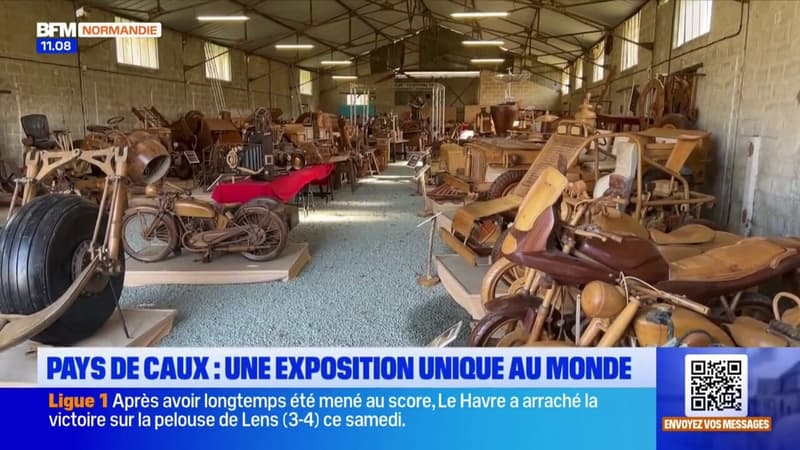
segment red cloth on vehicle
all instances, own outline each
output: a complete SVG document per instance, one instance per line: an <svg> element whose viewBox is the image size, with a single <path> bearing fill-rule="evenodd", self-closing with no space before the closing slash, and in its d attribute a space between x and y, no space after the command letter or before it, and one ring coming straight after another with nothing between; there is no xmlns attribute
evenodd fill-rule
<svg viewBox="0 0 800 450"><path fill-rule="evenodd" d="M300 170L291 172L287 175L276 177L271 182L255 181L247 179L235 183L221 184L214 189L212 197L217 203L244 203L252 199L262 197L269 197L283 202L287 202L297 195L308 184L315 181L321 181L327 179L334 170L334 164L319 164L306 167Z"/></svg>

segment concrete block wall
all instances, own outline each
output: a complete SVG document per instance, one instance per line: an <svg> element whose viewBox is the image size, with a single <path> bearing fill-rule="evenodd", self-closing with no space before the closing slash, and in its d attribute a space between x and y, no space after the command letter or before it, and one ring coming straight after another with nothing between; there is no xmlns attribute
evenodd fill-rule
<svg viewBox="0 0 800 450"><path fill-rule="evenodd" d="M86 125L104 123L110 116L122 115L127 119L120 125L125 130L136 126L136 119L129 110L134 106L156 106L170 121L191 110L198 110L208 115L215 115L217 111L210 83L205 77L203 41L165 28L159 41L159 66L157 70L125 65L116 63L116 46L114 40L80 39L78 55L38 55L35 46L35 22L44 20L41 11L47 10L47 21L73 21L74 14L72 1L6 1L0 9L0 29L4 30L0 45L0 90L10 90L11 94L0 94L0 157L21 163L22 132L18 117L33 113L45 113L48 117L51 129L69 129L75 138L82 137ZM297 85L298 69L279 62L231 50L232 81L222 83L225 106L234 116L247 114L259 106L282 108L286 119L298 114L296 94L290 87ZM319 84L314 82L314 96L302 96L302 102L314 108L318 107ZM90 21L114 21L113 15L92 8Z"/></svg>
<svg viewBox="0 0 800 450"><path fill-rule="evenodd" d="M546 109L555 110L558 106L560 95L559 87L550 86L546 86L537 81L531 80L525 80L512 83L511 94L520 107L534 107L538 109ZM483 105L493 105L505 102L505 96L507 84L502 78L497 77L497 73L489 70L482 70L480 75L479 100L478 104Z"/></svg>
<svg viewBox="0 0 800 450"><path fill-rule="evenodd" d="M696 127L712 132L713 149L709 183L702 189L718 197L710 217L732 231L743 232L741 216L749 140L753 136L763 136L752 231L759 235L800 234L800 182L796 181L800 175L800 131L793 121L800 111L797 97L800 86L800 2L792 0L757 1L746 3L723 0L713 1L711 32L676 49L672 48L673 9L677 0L670 0L660 5L658 0L651 0L641 9L640 42L654 42L653 52L639 47L639 65L616 74L610 85L611 113L624 114L626 96L634 84L640 87L649 80L651 73L663 74L702 64L697 96L698 118ZM598 96L604 83L591 81L592 65L587 55L584 61L584 89L571 91L567 99L574 109L582 100L587 90ZM606 64L621 65L622 40L615 39L611 54L605 56Z"/></svg>

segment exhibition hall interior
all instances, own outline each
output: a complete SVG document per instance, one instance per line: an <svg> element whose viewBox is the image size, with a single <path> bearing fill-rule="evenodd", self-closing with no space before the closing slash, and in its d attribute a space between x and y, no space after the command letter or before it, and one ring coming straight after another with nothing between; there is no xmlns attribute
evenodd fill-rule
<svg viewBox="0 0 800 450"><path fill-rule="evenodd" d="M800 128L794 123L800 112L800 2L792 0L502 0L125 0L57 1L9 0L0 13L0 382L25 382L35 376L36 353L42 347L540 347L790 347L800 343ZM161 24L155 37L144 24Z"/></svg>

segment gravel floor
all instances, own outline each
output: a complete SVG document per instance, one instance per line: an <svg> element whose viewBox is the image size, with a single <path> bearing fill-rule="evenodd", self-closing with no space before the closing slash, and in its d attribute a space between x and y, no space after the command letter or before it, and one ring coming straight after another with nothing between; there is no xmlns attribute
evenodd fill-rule
<svg viewBox="0 0 800 450"><path fill-rule="evenodd" d="M125 304L179 310L174 330L162 343L168 346L422 346L457 321L465 320L459 344L465 342L468 316L449 296L440 284L430 289L416 285L416 279L425 269L429 224L416 228L422 220L416 214L423 204L410 178L411 170L403 165L393 165L381 175L363 180L354 194L347 186L336 192L336 199L326 204L322 199L315 199L316 209L306 217L301 214L301 224L289 234L291 241L309 242L312 258L299 277L289 282L224 286L188 286L166 285L126 288L122 297ZM436 238L433 254L445 251Z"/></svg>

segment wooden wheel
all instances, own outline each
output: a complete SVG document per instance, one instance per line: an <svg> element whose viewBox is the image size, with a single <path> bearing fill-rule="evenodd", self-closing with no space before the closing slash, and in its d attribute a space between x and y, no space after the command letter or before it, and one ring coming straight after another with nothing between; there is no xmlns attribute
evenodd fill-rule
<svg viewBox="0 0 800 450"><path fill-rule="evenodd" d="M650 125L651 118L654 123L659 123L664 113L665 101L665 90L661 81L657 79L653 79L644 85L640 94L637 109L640 119L640 126L642 130L647 129Z"/></svg>
<svg viewBox="0 0 800 450"><path fill-rule="evenodd" d="M494 263L490 267L483 279L481 286L481 300L483 305L497 298L508 295L516 294L522 289L524 280L528 269L518 266L502 256Z"/></svg>

